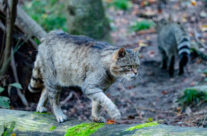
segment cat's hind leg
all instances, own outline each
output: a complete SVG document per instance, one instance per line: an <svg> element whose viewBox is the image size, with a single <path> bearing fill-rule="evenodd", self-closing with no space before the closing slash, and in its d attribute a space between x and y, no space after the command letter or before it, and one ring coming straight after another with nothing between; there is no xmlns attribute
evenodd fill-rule
<svg viewBox="0 0 207 136"><path fill-rule="evenodd" d="M41 93L41 94L36 110L38 112L42 112L40 113L44 112L47 112L47 108L45 107L47 103L48 99L48 93L46 89L44 88Z"/></svg>
<svg viewBox="0 0 207 136"><path fill-rule="evenodd" d="M48 96L51 106L53 112L58 122L61 123L67 120L68 119L67 117L63 112L61 108L59 99L60 97L61 89L55 86L53 87L48 87L46 91L48 91Z"/></svg>

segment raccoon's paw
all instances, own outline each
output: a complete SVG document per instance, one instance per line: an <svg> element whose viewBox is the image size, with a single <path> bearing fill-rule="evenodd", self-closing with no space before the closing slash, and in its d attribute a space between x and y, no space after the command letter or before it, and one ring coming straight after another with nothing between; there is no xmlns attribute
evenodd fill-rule
<svg viewBox="0 0 207 136"><path fill-rule="evenodd" d="M92 117L92 121L99 123L105 123L106 121L104 117L100 116L98 117L92 116L91 119Z"/></svg>
<svg viewBox="0 0 207 136"><path fill-rule="evenodd" d="M68 120L68 117L64 114L60 114L56 116L57 121L60 123L64 122Z"/></svg>
<svg viewBox="0 0 207 136"><path fill-rule="evenodd" d="M38 112L42 113L47 112L47 108L42 106L38 106L36 110L36 112Z"/></svg>

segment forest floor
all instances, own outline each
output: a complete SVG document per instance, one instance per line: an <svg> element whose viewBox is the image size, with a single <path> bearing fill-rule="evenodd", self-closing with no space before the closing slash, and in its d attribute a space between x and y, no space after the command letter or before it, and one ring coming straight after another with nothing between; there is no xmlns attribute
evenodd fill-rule
<svg viewBox="0 0 207 136"><path fill-rule="evenodd" d="M206 84L205 79L205 75L203 74L207 67L207 63L197 58L192 58L184 75L180 76L177 75L178 69L178 64L175 68L175 77L170 78L167 71L160 68L160 62L161 58L157 48L156 34L152 29L140 32L129 32L129 26L138 20L143 19L137 15L141 13L148 13L159 17L165 17L171 13L174 19L182 22L191 36L193 36L194 27L202 36L201 41L207 41L207 33L202 26L207 24L206 18L201 18L207 13L200 8L202 4L199 0L196 7L186 2L171 1L163 10L161 14L157 14L156 4L153 4L139 8L134 4L131 10L127 11L115 10L114 8L110 8L106 11L107 15L112 22L113 29L112 34L112 38L115 45L124 47L133 48L140 46L143 46L140 52L141 64L139 76L136 80L128 82L116 82L106 93L117 106L120 110L123 118L123 123L140 123L153 120L166 124L184 126L207 126L207 121L205 121L207 114L199 114L205 106L200 106L196 105L187 107L184 111L176 101L182 95L185 88L197 85ZM91 108L90 100L84 96L78 93L74 93L69 101L62 106L66 114L71 118L77 118L81 120L90 120ZM72 92L70 91L65 91L62 95L62 101ZM31 103L31 108L26 110L35 110L36 103ZM104 111L102 113L108 118ZM203 15L199 14L203 12Z"/></svg>

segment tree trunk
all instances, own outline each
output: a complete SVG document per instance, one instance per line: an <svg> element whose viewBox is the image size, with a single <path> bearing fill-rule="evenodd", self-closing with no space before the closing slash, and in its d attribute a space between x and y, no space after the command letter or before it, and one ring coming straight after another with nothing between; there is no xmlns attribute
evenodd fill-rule
<svg viewBox="0 0 207 136"><path fill-rule="evenodd" d="M26 35L29 37L35 37L39 40L46 35L46 31L38 24L29 16L24 11L20 6L17 6L17 13L15 25L19 27L25 34ZM3 0L0 0L0 9L3 13Z"/></svg>
<svg viewBox="0 0 207 136"><path fill-rule="evenodd" d="M110 28L109 23L106 17L105 16L104 8L103 7L102 0L69 0L67 4L68 18L67 20L68 22L69 33L79 35L86 35L90 37L94 38L98 40L103 40L110 41L110 33L109 35Z"/></svg>
<svg viewBox="0 0 207 136"><path fill-rule="evenodd" d="M4 134L8 135L15 134L19 136L35 136L39 135L43 136L49 136L53 135L58 136L64 136L62 135L69 136L116 136L114 135L123 136L179 136L206 136L207 134L206 128L185 127L173 126L162 125L155 122L142 124L115 124L109 125L101 123L82 122L75 120L70 120L64 123L57 123L57 122L52 114L45 113L41 113L22 111L0 109L0 135Z"/></svg>
<svg viewBox="0 0 207 136"><path fill-rule="evenodd" d="M9 65L10 59L9 60L10 56L10 55L12 40L12 34L15 21L16 17L17 8L18 0L11 0L11 6L9 6L9 1L6 0L4 4L6 4L6 22L7 26L6 31L6 45L4 51L3 59L2 64L2 66L0 70L0 75L4 75L7 70L7 69Z"/></svg>

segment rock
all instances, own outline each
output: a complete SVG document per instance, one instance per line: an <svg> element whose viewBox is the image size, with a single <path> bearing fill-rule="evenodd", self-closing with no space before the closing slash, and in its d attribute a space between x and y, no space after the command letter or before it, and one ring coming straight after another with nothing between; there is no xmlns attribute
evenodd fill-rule
<svg viewBox="0 0 207 136"><path fill-rule="evenodd" d="M167 135L172 136L170 135L177 136L206 136L207 132L205 128L186 127L172 126L164 125L156 123L158 122L153 122L141 124L112 124L112 125L100 123L82 122L77 120L70 120L66 122L60 124L56 122L55 118L52 114L46 113L40 113L23 111L0 109L0 136L7 130L7 135L14 134L19 136L28 135L32 136L41 135L47 136L51 135L60 136L66 135L65 136L93 136L113 136L117 135L122 136L133 136L131 135L138 136L136 135L143 136L147 135L152 136L163 136Z"/></svg>

